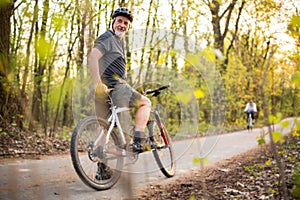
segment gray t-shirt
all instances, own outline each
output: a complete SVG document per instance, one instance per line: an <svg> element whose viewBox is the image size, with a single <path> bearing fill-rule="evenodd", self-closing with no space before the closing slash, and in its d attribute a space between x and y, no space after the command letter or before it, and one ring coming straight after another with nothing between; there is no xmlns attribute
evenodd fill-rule
<svg viewBox="0 0 300 200"><path fill-rule="evenodd" d="M103 55L103 56L99 61L99 72L102 80L104 84L105 84L109 87L113 87L114 85L118 84L120 79L126 80L126 60L124 50L124 42L117 37L112 31L108 30L99 37L95 42L94 47L98 49Z"/></svg>

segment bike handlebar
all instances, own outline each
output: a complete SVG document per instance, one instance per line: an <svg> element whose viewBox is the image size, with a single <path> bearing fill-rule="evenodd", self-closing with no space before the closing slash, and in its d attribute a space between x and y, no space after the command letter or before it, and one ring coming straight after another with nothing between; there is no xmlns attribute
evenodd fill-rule
<svg viewBox="0 0 300 200"><path fill-rule="evenodd" d="M152 96L159 96L157 95L161 94L161 90L162 90L166 89L170 87L170 84L166 85L165 85L156 89L152 90L147 90L143 93L146 95L153 94Z"/></svg>

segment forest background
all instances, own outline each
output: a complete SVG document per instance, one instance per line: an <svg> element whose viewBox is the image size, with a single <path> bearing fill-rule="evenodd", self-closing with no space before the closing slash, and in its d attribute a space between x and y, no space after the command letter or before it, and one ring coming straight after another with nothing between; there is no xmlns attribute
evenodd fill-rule
<svg viewBox="0 0 300 200"><path fill-rule="evenodd" d="M167 124L174 134L185 119L196 124L196 131L202 133L208 130L210 126L245 127L245 115L243 111L247 102L252 98L259 108L257 124L264 124L269 114L278 118L300 116L300 6L298 0L260 0L256 1L236 0L201 0L197 1L185 0L110 1L102 0L68 0L64 1L52 0L0 0L0 134L10 134L10 127L16 127L27 130L28 135L37 130L48 138L56 135L67 136L78 120L91 113L90 94L88 84L83 84L89 78L86 58L93 45L94 40L102 33L111 27L111 12L118 7L125 6L134 12L134 19L130 31L133 36L126 38L127 44L126 48L129 74L128 82L137 87L148 85L156 86L171 83L171 92L154 104L163 104L168 118ZM160 39L156 32L163 33L164 37ZM134 40L141 46L133 48ZM179 49L177 41L183 41Z"/></svg>

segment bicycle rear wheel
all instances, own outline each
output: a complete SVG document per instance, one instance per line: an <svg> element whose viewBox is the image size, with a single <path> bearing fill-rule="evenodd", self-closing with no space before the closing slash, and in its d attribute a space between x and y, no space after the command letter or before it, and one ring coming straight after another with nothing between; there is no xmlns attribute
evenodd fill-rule
<svg viewBox="0 0 300 200"><path fill-rule="evenodd" d="M171 139L166 129L160 121L156 120L154 120L152 129L153 139L152 151L154 155L156 161L162 173L167 177L173 177L175 174L176 169L176 165L174 153L172 145Z"/></svg>
<svg viewBox="0 0 300 200"><path fill-rule="evenodd" d="M247 127L248 129L252 129L253 125L251 112L250 114L249 112L247 122Z"/></svg>
<svg viewBox="0 0 300 200"><path fill-rule="evenodd" d="M108 122L102 119L97 119L94 115L86 118L79 122L72 135L70 151L73 165L76 172L80 178L85 184L94 189L99 190L105 190L111 188L118 180L120 176L123 163L123 157L119 155L120 151L119 147L120 145L119 140L116 133L113 130L110 136L108 144L105 147L107 153L103 152L104 139L105 137L98 142L95 144L96 138L99 141L99 134L104 136L109 126ZM100 162L102 167L104 165L110 169L110 174L105 178L101 178L101 174L96 176L97 170L99 170Z"/></svg>

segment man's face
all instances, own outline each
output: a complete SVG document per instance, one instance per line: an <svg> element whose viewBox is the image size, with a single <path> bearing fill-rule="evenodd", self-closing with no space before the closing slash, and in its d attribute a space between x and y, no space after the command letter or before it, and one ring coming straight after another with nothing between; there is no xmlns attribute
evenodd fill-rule
<svg viewBox="0 0 300 200"><path fill-rule="evenodd" d="M113 29L115 33L118 37L122 38L127 31L128 31L130 23L129 19L125 17L121 16L117 16L114 23L113 28Z"/></svg>

